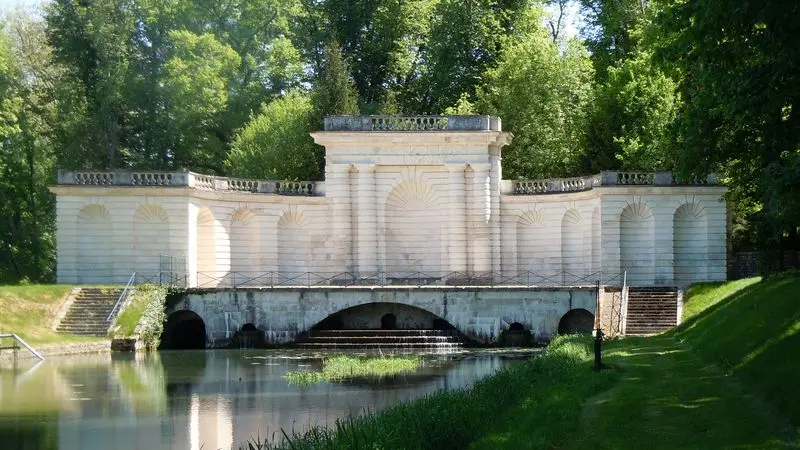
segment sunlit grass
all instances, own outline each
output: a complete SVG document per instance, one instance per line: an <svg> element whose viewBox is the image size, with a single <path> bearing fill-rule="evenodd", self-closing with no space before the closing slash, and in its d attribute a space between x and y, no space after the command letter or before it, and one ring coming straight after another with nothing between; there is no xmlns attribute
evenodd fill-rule
<svg viewBox="0 0 800 450"><path fill-rule="evenodd" d="M102 339L58 333L52 330L52 325L58 312L64 304L72 287L68 285L31 285L0 286L0 334L13 333L18 335L29 344L42 345L67 343L94 342ZM11 342L0 342L3 347Z"/></svg>
<svg viewBox="0 0 800 450"><path fill-rule="evenodd" d="M727 282L720 282L698 283L691 286L684 299L682 321L686 321L733 294L743 289L760 281L761 277L755 277Z"/></svg>
<svg viewBox="0 0 800 450"><path fill-rule="evenodd" d="M365 377L382 377L414 372L422 365L422 358L411 356L383 357L366 357L336 356L325 360L322 371L302 371L288 372L285 376L291 384L297 384L301 385Z"/></svg>

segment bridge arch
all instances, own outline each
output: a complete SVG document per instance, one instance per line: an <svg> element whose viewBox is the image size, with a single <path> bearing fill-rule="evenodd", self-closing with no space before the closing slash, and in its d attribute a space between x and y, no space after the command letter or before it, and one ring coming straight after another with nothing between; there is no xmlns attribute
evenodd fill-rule
<svg viewBox="0 0 800 450"><path fill-rule="evenodd" d="M205 349L207 340L206 325L202 318L196 313L190 310L180 310L169 314L165 323L161 339L160 349Z"/></svg>
<svg viewBox="0 0 800 450"><path fill-rule="evenodd" d="M319 330L330 329L415 329L452 329L456 327L445 319L434 313L423 308L402 303L377 302L356 305L345 308L331 314L315 324L310 328Z"/></svg>

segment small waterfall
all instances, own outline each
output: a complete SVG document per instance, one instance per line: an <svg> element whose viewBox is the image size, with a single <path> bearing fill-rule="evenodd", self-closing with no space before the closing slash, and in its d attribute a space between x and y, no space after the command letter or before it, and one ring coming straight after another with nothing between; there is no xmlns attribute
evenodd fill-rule
<svg viewBox="0 0 800 450"><path fill-rule="evenodd" d="M305 339L297 343L298 347L304 348L327 349L366 349L391 348L410 349L456 350L461 348L463 344L459 333L455 330L396 330L374 329L349 329L347 330L312 330Z"/></svg>

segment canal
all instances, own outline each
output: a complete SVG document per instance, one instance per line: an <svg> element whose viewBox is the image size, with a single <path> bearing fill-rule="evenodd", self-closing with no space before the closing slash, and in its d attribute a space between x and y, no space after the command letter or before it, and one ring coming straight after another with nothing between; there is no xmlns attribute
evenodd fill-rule
<svg viewBox="0 0 800 450"><path fill-rule="evenodd" d="M423 367L415 373L381 379L356 380L302 386L290 385L283 375L288 371L320 369L326 353L285 350L218 350L214 351L164 351L135 357L131 354L53 358L38 364L30 362L0 369L0 448L17 449L210 449L238 449L240 444L256 436L279 439L282 431L301 431L313 426L329 426L342 417L378 410L440 390L465 387L505 366L532 356L531 351L476 350L444 355L425 354Z"/></svg>

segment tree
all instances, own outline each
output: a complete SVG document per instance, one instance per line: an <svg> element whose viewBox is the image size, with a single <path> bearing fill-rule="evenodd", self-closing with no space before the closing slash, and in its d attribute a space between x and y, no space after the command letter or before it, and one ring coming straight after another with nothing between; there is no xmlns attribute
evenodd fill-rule
<svg viewBox="0 0 800 450"><path fill-rule="evenodd" d="M320 130L323 118L327 115L342 115L359 114L358 95L355 85L352 79L349 64L343 56L336 41L332 41L325 47L325 61L317 80L312 98L314 109L314 118L313 127Z"/></svg>
<svg viewBox="0 0 800 450"><path fill-rule="evenodd" d="M601 82L605 81L608 68L618 64L631 57L638 48L648 9L649 0L581 0L582 11L588 25L584 31L586 38L586 43L592 57L596 73L597 80Z"/></svg>
<svg viewBox="0 0 800 450"><path fill-rule="evenodd" d="M759 223L761 248L780 250L784 246L800 246L797 241L799 218L797 214L798 159L800 155L800 77L800 48L796 43L800 25L796 18L800 11L800 3L789 1L761 2L753 0L739 0L724 8L708 0L691 2L671 1L658 18L659 33L663 36L656 54L668 69L682 76L679 88L685 100L677 126L682 143L677 165L683 174L703 176L710 171L719 171L729 180L730 196L737 201L752 201L762 208L752 217ZM772 258L779 269L783 259L776 254Z"/></svg>
<svg viewBox="0 0 800 450"><path fill-rule="evenodd" d="M504 1L484 0L441 0L436 5L431 18L431 32L422 57L427 64L427 69L414 86L419 90L419 112L441 112L446 108L456 104L463 94L474 98L486 72L496 66L509 39L516 31L530 6L527 0L508 0Z"/></svg>
<svg viewBox="0 0 800 450"><path fill-rule="evenodd" d="M0 282L37 281L52 281L55 252L54 202L47 186L52 179L55 157L51 139L54 110L51 98L52 83L56 76L49 49L46 44L42 23L19 11L10 16L10 20L6 27L0 26L0 218Z"/></svg>
<svg viewBox="0 0 800 450"><path fill-rule="evenodd" d="M577 171L578 159L585 144L585 131L588 109L592 99L591 83L593 72L589 56L578 41L567 42L563 54L559 49L559 44L554 42L546 29L540 25L541 12L537 11L527 19L532 23L527 32L509 45L496 68L487 72L485 84L479 95L479 109L502 116L504 128L515 134L512 142L504 151L504 174L510 178L535 178L573 175Z"/></svg>
<svg viewBox="0 0 800 450"><path fill-rule="evenodd" d="M654 66L647 53L642 52L637 57L623 61L609 68L606 81L595 86L595 100L588 126L588 143L582 165L585 172L597 172L603 170L622 168L628 170L671 170L674 166L677 146L670 129L676 117L680 102L675 82Z"/></svg>
<svg viewBox="0 0 800 450"><path fill-rule="evenodd" d="M238 54L230 47L219 42L210 34L196 35L188 31L173 31L168 35L173 47L172 54L164 66L164 96L171 121L172 151L173 162L169 166L222 173L222 164L227 152L226 144L220 136L222 125L220 116L227 108L230 82L240 62Z"/></svg>
<svg viewBox="0 0 800 450"><path fill-rule="evenodd" d="M321 171L316 159L316 146L309 134L311 124L312 104L307 95L294 91L264 107L261 113L252 119L240 132L236 137L226 163L229 173L234 176L262 179L313 180L319 179Z"/></svg>

